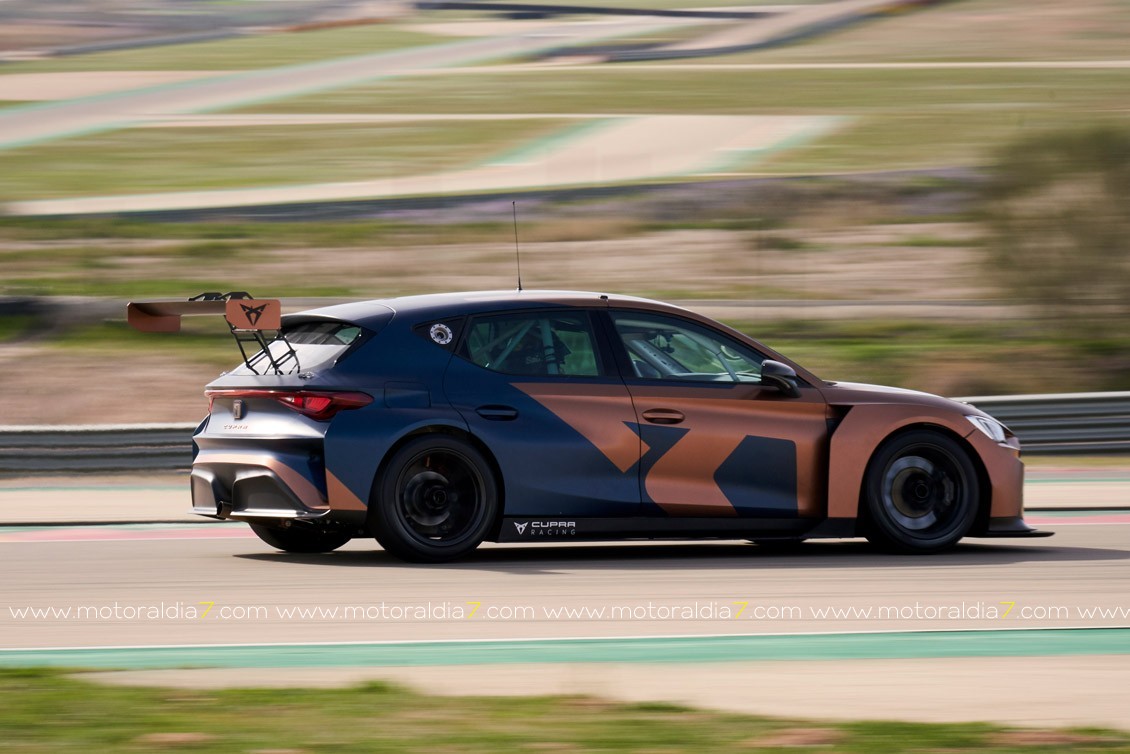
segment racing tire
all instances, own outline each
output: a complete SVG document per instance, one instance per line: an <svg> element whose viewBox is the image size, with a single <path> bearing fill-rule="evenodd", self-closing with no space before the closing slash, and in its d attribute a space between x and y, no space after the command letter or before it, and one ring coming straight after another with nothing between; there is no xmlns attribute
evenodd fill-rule
<svg viewBox="0 0 1130 754"><path fill-rule="evenodd" d="M323 553L333 551L347 543L352 538L349 534L337 531L294 526L286 528L274 527L255 524L249 524L253 532L263 541L274 548L291 553Z"/></svg>
<svg viewBox="0 0 1130 754"><path fill-rule="evenodd" d="M930 553L943 551L952 547L969 532L976 519L980 502L980 490L976 471L966 450L954 439L937 431L913 430L896 436L881 446L869 463L864 480L866 535L871 542L882 549L903 553Z"/></svg>
<svg viewBox="0 0 1130 754"><path fill-rule="evenodd" d="M477 448L462 439L444 435L428 435L409 441L394 454L376 481L369 516L369 528L380 545L395 556L408 561L434 563L450 561L461 557L476 549L496 522L500 504L497 485L490 464Z"/></svg>

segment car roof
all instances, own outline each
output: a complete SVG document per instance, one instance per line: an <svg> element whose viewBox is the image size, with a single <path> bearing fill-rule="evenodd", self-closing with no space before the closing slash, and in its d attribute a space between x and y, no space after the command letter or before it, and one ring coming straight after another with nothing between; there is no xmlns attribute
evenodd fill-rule
<svg viewBox="0 0 1130 754"><path fill-rule="evenodd" d="M395 314L405 314L417 321L446 319L484 312L496 312L549 307L616 307L674 314L725 331L766 353L769 357L793 366L801 377L813 384L819 383L820 379L800 365L727 325L692 311L671 304L643 298L594 292L547 290L506 290L427 294L347 303L314 309L283 316L284 322L300 322L305 319L334 319L380 330Z"/></svg>
<svg viewBox="0 0 1130 754"><path fill-rule="evenodd" d="M339 319L364 326L369 322L386 322L390 314L401 313L419 317L440 319L489 311L502 311L555 306L572 307L622 306L632 308L658 310L692 314L678 307L649 299L593 292L532 290L482 291L417 295L355 302L319 308L287 316L290 320L310 317Z"/></svg>

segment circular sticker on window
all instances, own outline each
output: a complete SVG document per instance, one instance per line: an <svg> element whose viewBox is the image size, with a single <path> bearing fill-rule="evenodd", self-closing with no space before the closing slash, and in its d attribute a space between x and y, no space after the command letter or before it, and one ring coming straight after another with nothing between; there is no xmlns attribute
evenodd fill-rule
<svg viewBox="0 0 1130 754"><path fill-rule="evenodd" d="M432 340L439 345L447 345L451 343L453 339L453 333L450 327L442 323L438 323L431 326L429 333Z"/></svg>

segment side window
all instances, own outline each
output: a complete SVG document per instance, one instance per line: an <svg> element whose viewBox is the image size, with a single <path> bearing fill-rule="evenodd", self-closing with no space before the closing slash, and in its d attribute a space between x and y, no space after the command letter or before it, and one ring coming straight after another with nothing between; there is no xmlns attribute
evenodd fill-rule
<svg viewBox="0 0 1130 754"><path fill-rule="evenodd" d="M540 376L597 376L601 374L590 317L585 313L522 312L478 317L472 319L460 354L471 362L488 369L506 374Z"/></svg>
<svg viewBox="0 0 1130 754"><path fill-rule="evenodd" d="M762 356L744 345L702 326L673 317L662 315L622 311L612 313L616 331L630 358L635 376L645 379L760 383Z"/></svg>

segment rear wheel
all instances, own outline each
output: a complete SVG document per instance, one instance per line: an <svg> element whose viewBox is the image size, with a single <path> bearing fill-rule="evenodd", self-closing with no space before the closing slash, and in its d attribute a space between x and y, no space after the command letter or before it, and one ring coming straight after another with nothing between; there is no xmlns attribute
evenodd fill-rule
<svg viewBox="0 0 1130 754"><path fill-rule="evenodd" d="M952 438L933 430L915 430L897 436L883 445L871 460L865 478L865 491L868 539L879 546L900 552L915 553L936 552L950 548L970 530L976 518L980 497L976 472L966 450Z"/></svg>
<svg viewBox="0 0 1130 754"><path fill-rule="evenodd" d="M441 435L429 435L410 441L393 456L375 487L373 503L370 507L370 529L383 548L404 559L419 562L441 562L456 559L472 551L480 544L495 521L499 508L497 485L490 467L483 455L471 444L458 438Z"/></svg>
<svg viewBox="0 0 1130 754"><path fill-rule="evenodd" d="M333 551L351 540L350 534L336 531L296 526L283 528L254 524L249 524L252 531L262 540L273 547L290 553L320 553Z"/></svg>

